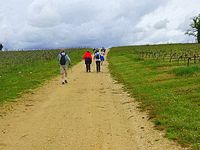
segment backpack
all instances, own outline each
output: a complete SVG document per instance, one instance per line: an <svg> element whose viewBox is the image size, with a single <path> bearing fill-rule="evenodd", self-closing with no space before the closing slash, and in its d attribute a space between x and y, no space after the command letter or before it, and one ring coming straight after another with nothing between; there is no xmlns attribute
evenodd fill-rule
<svg viewBox="0 0 200 150"><path fill-rule="evenodd" d="M66 53L65 55L61 54L60 53L61 56L60 61L60 65L66 65L67 60L66 59Z"/></svg>
<svg viewBox="0 0 200 150"><path fill-rule="evenodd" d="M100 59L100 54L96 54L96 58L95 56L96 59Z"/></svg>

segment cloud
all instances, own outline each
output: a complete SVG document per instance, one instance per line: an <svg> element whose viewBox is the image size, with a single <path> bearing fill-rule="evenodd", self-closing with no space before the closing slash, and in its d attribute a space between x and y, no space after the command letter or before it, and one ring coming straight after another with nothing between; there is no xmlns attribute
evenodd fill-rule
<svg viewBox="0 0 200 150"><path fill-rule="evenodd" d="M171 0L166 3L166 4L159 7L153 11L141 17L141 19L136 26L136 29L144 30L138 34L136 44L157 43L161 43L180 42L194 42L194 39L185 35L185 32L189 27L191 20L190 18L198 14L199 10L200 4L198 4L197 0L182 0L184 1L176 0Z"/></svg>
<svg viewBox="0 0 200 150"><path fill-rule="evenodd" d="M159 21L154 24L154 28L159 30L160 29L167 28L167 24L170 22L166 19L162 20Z"/></svg>
<svg viewBox="0 0 200 150"><path fill-rule="evenodd" d="M29 25L35 27L45 27L43 28L53 27L61 23L61 18L57 8L54 7L53 3L50 2L52 1L43 1L42 3L39 1L35 1L29 6L28 13L28 17L27 15L28 23Z"/></svg>
<svg viewBox="0 0 200 150"><path fill-rule="evenodd" d="M63 0L8 0L1 6L0 13L0 40L4 45L6 47L10 49L33 48L46 48L69 47L77 47L81 46L98 47L104 46L107 47L120 45L135 44L174 42L187 42L192 39L183 34L189 26L191 17L197 15L200 7L198 0L153 0L155 1L149 0L140 1L134 0L83 0L75 0L71 1Z"/></svg>

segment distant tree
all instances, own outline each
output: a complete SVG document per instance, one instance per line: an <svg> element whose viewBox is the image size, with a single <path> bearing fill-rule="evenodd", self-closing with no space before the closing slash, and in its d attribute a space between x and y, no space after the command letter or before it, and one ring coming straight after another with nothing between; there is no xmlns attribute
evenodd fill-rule
<svg viewBox="0 0 200 150"><path fill-rule="evenodd" d="M3 46L0 42L0 52L3 48Z"/></svg>
<svg viewBox="0 0 200 150"><path fill-rule="evenodd" d="M194 36L197 38L197 42L200 43L200 13L199 15L192 18L192 23L190 25L191 28L187 30L186 34Z"/></svg>

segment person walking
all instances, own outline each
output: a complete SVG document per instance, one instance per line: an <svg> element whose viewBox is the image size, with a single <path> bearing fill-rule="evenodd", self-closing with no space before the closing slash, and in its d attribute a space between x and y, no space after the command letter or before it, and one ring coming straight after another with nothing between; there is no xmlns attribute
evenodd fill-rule
<svg viewBox="0 0 200 150"><path fill-rule="evenodd" d="M102 51L105 55L106 50L103 46L101 49L101 53Z"/></svg>
<svg viewBox="0 0 200 150"><path fill-rule="evenodd" d="M91 72L91 67L90 66L92 62L92 53L91 55L90 51L86 51L83 56L83 58L85 61L86 68L86 72Z"/></svg>
<svg viewBox="0 0 200 150"><path fill-rule="evenodd" d="M100 58L101 60L101 65L103 65L104 59L105 61L104 52L101 52Z"/></svg>
<svg viewBox="0 0 200 150"><path fill-rule="evenodd" d="M62 50L60 54L59 52L58 59L59 57L60 68L61 74L62 84L68 83L66 77L67 79L67 71L68 67L71 63L70 57L66 54L64 50Z"/></svg>
<svg viewBox="0 0 200 150"><path fill-rule="evenodd" d="M96 67L97 73L100 72L100 65L101 59L101 55L99 51L100 50L97 50L94 56L94 58L96 62Z"/></svg>

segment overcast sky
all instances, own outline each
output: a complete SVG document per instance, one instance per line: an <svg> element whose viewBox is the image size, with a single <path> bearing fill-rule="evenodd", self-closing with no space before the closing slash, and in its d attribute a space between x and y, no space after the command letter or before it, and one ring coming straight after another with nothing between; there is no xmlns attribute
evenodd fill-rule
<svg viewBox="0 0 200 150"><path fill-rule="evenodd" d="M147 44L177 42L195 42L194 38L184 35L184 33L189 27L192 17L200 13L200 0L0 0L0 43L3 43L4 47L11 49L34 48L49 48L90 46L88 47L108 47L122 45Z"/></svg>

